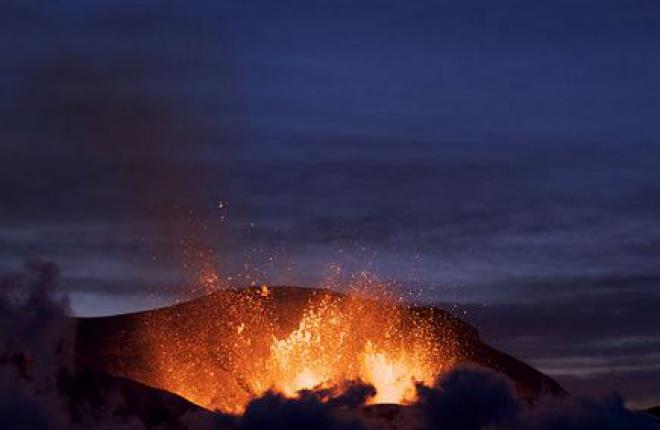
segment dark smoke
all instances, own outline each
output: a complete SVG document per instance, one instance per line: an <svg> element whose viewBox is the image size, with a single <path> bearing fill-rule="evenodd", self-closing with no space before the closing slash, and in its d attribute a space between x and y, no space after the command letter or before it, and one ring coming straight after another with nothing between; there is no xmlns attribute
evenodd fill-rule
<svg viewBox="0 0 660 430"><path fill-rule="evenodd" d="M310 429L325 430L366 430L365 426L359 421L343 419L334 414L335 407L327 403L322 402L319 396L312 392L302 392L298 398L292 399L287 398L277 393L269 392L259 398L251 401L245 412L238 420L237 430L261 430L265 429L278 430L306 430Z"/></svg>
<svg viewBox="0 0 660 430"><path fill-rule="evenodd" d="M301 398L305 398L311 396L316 397L324 403L331 407L336 408L346 407L351 408L356 408L366 404L369 399L377 394L374 385L367 384L359 380L349 380L338 384L329 388L308 390L302 390L297 394Z"/></svg>
<svg viewBox="0 0 660 430"><path fill-rule="evenodd" d="M514 395L510 382L502 376L486 370L476 369L459 368L440 377L433 389L423 386L418 387L420 407L424 410L431 427L452 430L478 430L487 425L500 425L506 423L518 415L522 407L521 403Z"/></svg>
<svg viewBox="0 0 660 430"><path fill-rule="evenodd" d="M660 422L649 415L632 411L626 408L620 398L616 396L601 400L567 396L563 398L551 398L541 399L536 405L530 405L517 397L510 383L504 377L489 370L472 368L459 368L439 378L435 386L431 388L422 386L418 387L420 400L417 405L424 413L429 429L494 430L613 430L621 429L632 430L660 430Z"/></svg>
<svg viewBox="0 0 660 430"><path fill-rule="evenodd" d="M217 220L227 212L218 211L218 202L230 200L232 215L240 205L229 194L229 170L240 128L236 116L238 103L237 84L220 22L200 26L198 20L168 14L164 8L109 4L82 7L74 14L68 5L26 0L0 3L0 43L8 53L0 59L3 73L0 109L0 190L5 243L0 244L0 266L15 269L22 259L47 258L67 268L67 288L108 293L145 293L166 283L172 290L200 269L194 265L212 266L215 262L215 250L226 229ZM13 235L18 229L40 238L33 240Z"/></svg>
<svg viewBox="0 0 660 430"><path fill-rule="evenodd" d="M41 428L56 429L67 428L66 402L59 392L58 383L61 377L73 368L73 344L75 335L71 320L67 319L68 303L67 298L57 295L56 289L58 270L54 265L47 263L29 263L24 274L5 275L0 280L0 421L4 428L26 429Z"/></svg>
<svg viewBox="0 0 660 430"><path fill-rule="evenodd" d="M279 393L270 391L259 397L251 400L242 416L229 416L221 415L224 426L237 430L246 430L269 429L276 430L285 429L290 430L314 428L321 430L367 430L367 426L354 414L342 414L337 411L357 410L367 402L376 392L373 386L357 381L348 381L344 383L327 389L307 390L300 391L295 398L288 398Z"/></svg>
<svg viewBox="0 0 660 430"><path fill-rule="evenodd" d="M369 406L364 406L366 400L374 394L373 387L356 382L349 384L345 396L332 397L332 390L301 391L296 398L287 398L277 393L269 392L251 402L242 416L234 417L224 416L216 422L216 428L228 428L238 430L273 429L307 429L378 430L383 429L460 430L660 430L660 422L650 415L632 411L626 408L620 398L615 396L605 399L588 399L568 396L563 398L545 398L532 405L517 396L509 379L488 369L461 367L447 373L439 378L434 387L418 386L419 400L414 404L400 407L399 411L392 410L379 415L377 405L375 414L368 412Z"/></svg>
<svg viewBox="0 0 660 430"><path fill-rule="evenodd" d="M151 392L139 384L104 376L78 373L75 368L75 320L69 317L68 297L58 291L59 270L53 263L35 262L26 265L25 272L0 275L0 428L11 430L47 430L101 428L106 429L138 429L153 428L153 424L169 424L165 428L189 428L178 419L194 409L188 403L169 393Z"/></svg>
<svg viewBox="0 0 660 430"><path fill-rule="evenodd" d="M211 231L201 231L216 225L210 221L216 213L217 203L227 192L225 171L231 151L231 133L228 129L221 132L182 107L176 106L171 97L149 91L151 69L147 67L129 66L121 57L102 61L86 56L64 54L49 61L43 61L25 71L23 78L16 83L12 96L5 105L0 104L0 135L14 148L0 151L0 159L7 167L0 176L4 178L2 189L8 212L5 217L36 222L43 221L44 212L39 208L48 207L47 221L70 220L112 224L112 235L119 231L136 241L146 255L171 255L180 252L196 253L189 260L198 260L200 252L206 253L210 247L205 238L213 235ZM210 164L198 155L201 150L221 154L223 161ZM111 236L97 239L109 241Z"/></svg>
<svg viewBox="0 0 660 430"><path fill-rule="evenodd" d="M333 407L344 407L355 408L364 405L372 397L376 395L376 389L371 385L363 383L359 381L348 381L340 386L341 393L329 399L328 404Z"/></svg>

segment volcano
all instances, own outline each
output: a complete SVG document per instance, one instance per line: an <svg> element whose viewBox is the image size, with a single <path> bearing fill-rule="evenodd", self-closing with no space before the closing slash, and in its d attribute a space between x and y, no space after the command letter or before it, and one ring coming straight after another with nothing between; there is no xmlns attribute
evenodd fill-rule
<svg viewBox="0 0 660 430"><path fill-rule="evenodd" d="M274 388L286 394L341 383L343 379L359 379L373 384L378 392L375 403L405 403L413 382L431 382L439 373L457 365L473 365L492 369L507 376L522 397L531 400L543 395L561 395L565 392L558 383L530 366L483 343L475 328L445 311L431 306L417 306L352 294L347 295L324 289L263 286L259 288L228 289L168 307L123 315L77 319L77 362L80 369L127 379L176 394L207 409L238 413L252 397Z"/></svg>

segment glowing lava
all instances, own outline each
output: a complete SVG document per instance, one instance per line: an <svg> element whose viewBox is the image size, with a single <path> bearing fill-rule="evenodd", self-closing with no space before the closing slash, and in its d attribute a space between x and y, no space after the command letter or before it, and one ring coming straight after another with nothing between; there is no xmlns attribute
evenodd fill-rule
<svg viewBox="0 0 660 430"><path fill-rule="evenodd" d="M421 342L408 332L404 335L397 327L400 316L396 312L380 313L376 303L367 303L349 298L339 301L327 296L309 304L297 328L284 339L273 338L268 359L266 363L268 386L291 396L304 389L327 388L340 385L346 380L359 380L375 386L377 393L370 403L403 403L415 400L415 382L431 383L441 369L439 357L434 355L433 340L429 338ZM264 381L260 381L256 386L264 387Z"/></svg>
<svg viewBox="0 0 660 430"><path fill-rule="evenodd" d="M272 389L290 397L305 389L337 389L352 380L374 385L376 393L369 403L406 403L416 400L415 383L429 384L454 362L455 337L428 314L420 313L413 308L396 303L386 297L367 298L362 295L343 295L324 290L262 287L239 290L224 290L197 304L178 306L176 312L145 314L136 332L142 333L140 342L145 362L139 373L131 375L134 379L178 394L204 407L229 412L240 412L251 399Z"/></svg>

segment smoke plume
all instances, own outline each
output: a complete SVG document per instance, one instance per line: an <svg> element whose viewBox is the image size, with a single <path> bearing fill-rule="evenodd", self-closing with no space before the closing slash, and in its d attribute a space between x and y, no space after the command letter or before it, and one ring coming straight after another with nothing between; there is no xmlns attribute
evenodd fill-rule
<svg viewBox="0 0 660 430"><path fill-rule="evenodd" d="M562 429L599 430L621 429L636 430L660 430L660 422L649 415L632 411L626 408L620 398L615 396L604 399L588 399L569 396L562 398L546 398L533 405L529 404L517 397L510 383L504 377L489 370L472 368L458 368L440 377L433 388L418 386L420 400L417 405L423 410L429 429L494 430L558 430Z"/></svg>
<svg viewBox="0 0 660 430"><path fill-rule="evenodd" d="M59 395L58 382L62 375L72 370L74 331L71 320L67 318L68 304L66 297L58 296L56 292L58 269L50 263L35 262L27 265L25 274L4 275L0 280L0 421L10 428L24 429L39 428L59 429L67 427L66 405L64 399Z"/></svg>

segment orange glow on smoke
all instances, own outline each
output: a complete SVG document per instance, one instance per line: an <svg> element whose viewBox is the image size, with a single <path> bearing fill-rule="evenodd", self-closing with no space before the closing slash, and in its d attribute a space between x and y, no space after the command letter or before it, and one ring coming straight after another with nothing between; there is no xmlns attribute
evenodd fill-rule
<svg viewBox="0 0 660 430"><path fill-rule="evenodd" d="M176 313L176 329L168 329L168 322L144 320L142 344L148 351L149 363L140 379L145 383L174 392L203 407L230 412L241 412L249 400L272 389L290 397L302 389L333 388L340 387L348 381L358 380L375 386L376 394L368 403L406 403L416 400L415 383L431 384L437 375L453 364L455 339L437 333L437 324L427 316L418 315L409 307L398 305L382 296L367 298L362 295L342 295L316 290L271 288L264 285L256 288L217 292L217 301L202 314Z"/></svg>

